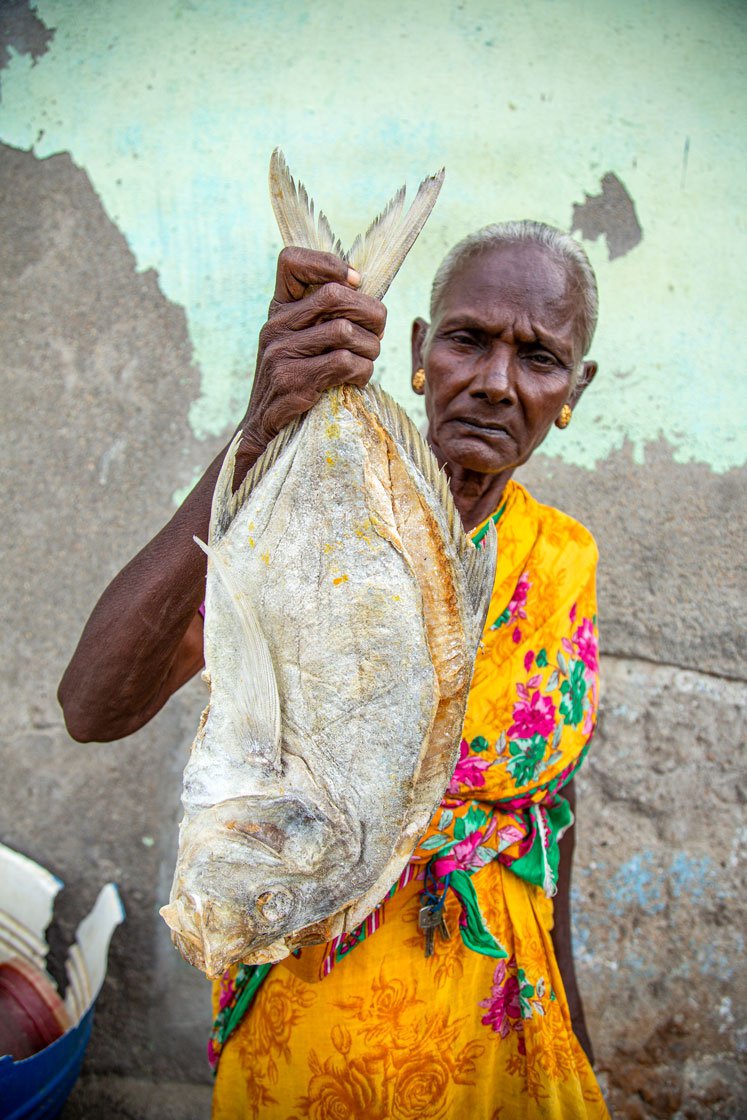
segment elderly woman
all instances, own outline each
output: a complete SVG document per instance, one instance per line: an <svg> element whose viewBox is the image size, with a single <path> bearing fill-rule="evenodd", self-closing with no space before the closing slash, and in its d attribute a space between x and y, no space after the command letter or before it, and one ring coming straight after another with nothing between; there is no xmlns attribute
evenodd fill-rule
<svg viewBox="0 0 747 1120"><path fill-rule="evenodd" d="M447 472L463 524L478 544L492 519L498 530L499 555L490 610L473 677L458 764L444 800L402 877L368 922L342 940L307 949L275 966L233 968L216 989L216 1022L209 1050L216 1069L215 1118L380 1118L607 1117L591 1067L591 1052L572 965L568 900L572 846L572 779L589 746L597 708L596 547L588 531L566 515L536 502L512 477L555 425L564 428L597 367L586 359L597 315L596 284L587 257L567 235L534 222L488 226L456 245L435 274L429 320L416 319L412 331L413 390L425 396L430 447ZM221 455L168 524L112 582L95 609L59 689L70 733L81 741L117 739L140 728L202 664L202 619L205 561L191 538L207 534L211 497ZM360 278L335 256L292 248L281 253L268 321L261 331L256 374L237 468L236 485L278 431L335 383L366 384L383 336L385 309L356 290ZM426 956L417 918L424 890L444 901L446 931L469 926L470 937L436 935L434 954ZM475 892L465 901L448 888L450 871L467 871ZM507 955L484 949L495 938Z"/></svg>

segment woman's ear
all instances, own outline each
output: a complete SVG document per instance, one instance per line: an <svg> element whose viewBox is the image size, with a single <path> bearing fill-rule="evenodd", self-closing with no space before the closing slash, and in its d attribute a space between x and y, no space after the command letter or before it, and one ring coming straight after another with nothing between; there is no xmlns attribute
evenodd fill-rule
<svg viewBox="0 0 747 1120"><path fill-rule="evenodd" d="M591 360L582 362L581 372L571 395L569 402L572 408L575 408L581 396L585 390L592 381L597 372L598 367L597 362Z"/></svg>
<svg viewBox="0 0 747 1120"><path fill-rule="evenodd" d="M422 318L416 318L413 323L411 333L411 345L412 375L419 369L423 368L424 364L423 354L424 344L428 329L429 324Z"/></svg>

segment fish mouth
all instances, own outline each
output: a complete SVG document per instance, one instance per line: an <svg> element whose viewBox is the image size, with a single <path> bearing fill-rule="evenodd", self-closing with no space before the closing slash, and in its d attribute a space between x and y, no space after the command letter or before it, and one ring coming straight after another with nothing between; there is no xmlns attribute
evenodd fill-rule
<svg viewBox="0 0 747 1120"><path fill-rule="evenodd" d="M228 936L225 927L221 928L222 923L214 921L214 904L191 894L188 906L181 895L160 910L160 914L172 932L172 938L187 961L204 972L212 979L219 977L230 965L240 958L242 947L253 934L253 923L247 923L238 935Z"/></svg>
<svg viewBox="0 0 747 1120"><path fill-rule="evenodd" d="M220 979L232 965L243 963L259 964L272 963L283 959L289 955L290 950L284 937L274 938L258 936L227 943L220 934L214 931L209 932L203 928L198 935L173 932L172 936L180 951L185 958L212 980Z"/></svg>
<svg viewBox="0 0 747 1120"><path fill-rule="evenodd" d="M181 897L161 909L160 913L172 931L172 938L185 960L206 974L209 979L219 979L228 968L249 958L260 957L255 963L262 963L281 959L289 954L284 938L258 928L248 915L244 915L241 927L230 929L221 921L214 903L191 896L189 908Z"/></svg>

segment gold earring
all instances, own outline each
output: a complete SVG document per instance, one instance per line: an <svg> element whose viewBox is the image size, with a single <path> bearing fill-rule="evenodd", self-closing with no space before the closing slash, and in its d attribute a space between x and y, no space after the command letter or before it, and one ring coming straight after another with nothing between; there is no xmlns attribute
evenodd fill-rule
<svg viewBox="0 0 747 1120"><path fill-rule="evenodd" d="M419 395L423 394L426 380L424 368L420 367L412 374L412 387L415 393Z"/></svg>
<svg viewBox="0 0 747 1120"><path fill-rule="evenodd" d="M559 415L555 421L555 425L560 429L565 429L570 423L572 416L572 409L566 402L562 408Z"/></svg>

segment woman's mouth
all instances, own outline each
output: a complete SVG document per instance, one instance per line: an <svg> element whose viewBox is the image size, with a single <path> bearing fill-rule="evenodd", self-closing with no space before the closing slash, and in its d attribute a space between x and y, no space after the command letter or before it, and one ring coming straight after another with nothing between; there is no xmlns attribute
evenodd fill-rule
<svg viewBox="0 0 747 1120"><path fill-rule="evenodd" d="M484 422L463 418L459 418L456 422L463 427L481 436L494 437L505 437L511 434L506 427L499 424Z"/></svg>

